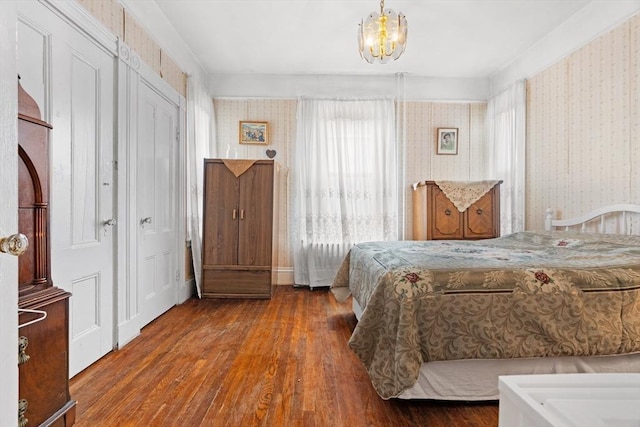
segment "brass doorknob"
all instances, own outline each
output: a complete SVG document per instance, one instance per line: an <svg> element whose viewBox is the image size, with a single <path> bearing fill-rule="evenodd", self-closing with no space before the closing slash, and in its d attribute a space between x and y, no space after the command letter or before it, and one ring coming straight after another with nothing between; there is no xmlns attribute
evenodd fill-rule
<svg viewBox="0 0 640 427"><path fill-rule="evenodd" d="M23 254L28 249L29 243L28 238L23 234L19 233L6 237L0 238L0 252L10 254L15 256L19 256Z"/></svg>

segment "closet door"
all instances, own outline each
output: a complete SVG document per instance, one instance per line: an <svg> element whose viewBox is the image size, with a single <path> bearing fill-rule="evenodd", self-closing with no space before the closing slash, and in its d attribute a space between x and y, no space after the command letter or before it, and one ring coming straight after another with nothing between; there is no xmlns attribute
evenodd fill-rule
<svg viewBox="0 0 640 427"><path fill-rule="evenodd" d="M50 46L51 72L42 79L51 91L50 123L53 127L50 136L51 164L51 276L54 285L72 293L69 304L69 372L72 377L113 349L114 241L114 146L114 57L41 4L25 2L24 8L34 7L26 12L39 26L21 25L18 39L25 42L17 47L25 57L46 55ZM36 37L44 28L47 33L48 45ZM35 40L40 40L41 44L30 44Z"/></svg>
<svg viewBox="0 0 640 427"><path fill-rule="evenodd" d="M137 172L137 180L138 272L137 280L141 318L140 327L145 325L175 305L176 297L174 284L179 280L175 262L175 224L177 200L176 193L176 164L178 157L178 111L175 105L170 102L146 84L141 84L138 107Z"/></svg>

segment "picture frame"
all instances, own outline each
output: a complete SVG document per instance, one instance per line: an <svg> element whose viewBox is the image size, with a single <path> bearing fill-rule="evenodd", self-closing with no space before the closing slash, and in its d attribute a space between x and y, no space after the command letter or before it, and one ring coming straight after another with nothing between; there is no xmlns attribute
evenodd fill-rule
<svg viewBox="0 0 640 427"><path fill-rule="evenodd" d="M269 124L265 121L239 121L239 143L244 144L269 145Z"/></svg>
<svg viewBox="0 0 640 427"><path fill-rule="evenodd" d="M458 151L458 128L437 128L436 141L436 154L441 155L457 155Z"/></svg>

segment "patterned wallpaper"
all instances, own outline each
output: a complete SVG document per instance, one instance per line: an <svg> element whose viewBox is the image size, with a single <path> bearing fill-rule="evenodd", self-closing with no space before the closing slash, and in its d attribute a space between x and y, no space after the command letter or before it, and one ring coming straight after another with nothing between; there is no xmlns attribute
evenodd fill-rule
<svg viewBox="0 0 640 427"><path fill-rule="evenodd" d="M92 0L76 0L116 36L122 39L124 38L124 18L123 7L116 1Z"/></svg>
<svg viewBox="0 0 640 427"><path fill-rule="evenodd" d="M405 238L412 239L412 204L413 191L410 184L420 181L433 180L470 180L491 178L483 174L484 152L483 147L486 143L486 103L407 102L406 119L406 151L405 160L406 164L405 201ZM436 134L439 127L458 128L458 155L436 155Z"/></svg>
<svg viewBox="0 0 640 427"><path fill-rule="evenodd" d="M160 47L150 36L147 32L123 7L117 0L76 0L116 36L120 38L135 51L148 66L182 95L186 97L186 75L180 68Z"/></svg>
<svg viewBox="0 0 640 427"><path fill-rule="evenodd" d="M125 10L124 13L124 41L135 51L139 54L141 59L152 69L159 73L160 67L160 61L161 51L160 47L150 36L138 22Z"/></svg>
<svg viewBox="0 0 640 427"><path fill-rule="evenodd" d="M596 39L530 79L527 84L527 208L526 228L531 229L542 229L545 208L550 207L556 209L556 215L571 217L607 204L620 203L640 203L640 14Z"/></svg>
<svg viewBox="0 0 640 427"><path fill-rule="evenodd" d="M630 195L636 195L629 198L640 204L640 13L629 21L630 71L630 121L630 144L631 149L630 162Z"/></svg>
<svg viewBox="0 0 640 427"><path fill-rule="evenodd" d="M484 179L482 147L485 143L485 127L486 103L407 102L406 182L403 186L406 190L405 217L407 222L405 236L411 239L412 221L412 193L410 185L414 182L435 179ZM288 225L290 212L291 170L293 166L293 150L295 138L296 99L241 99L215 98L214 103L217 131L218 156L224 158L238 158L267 159L266 150L271 149L277 152L275 159L280 166L278 195L279 202L278 267L291 269L293 262L289 241ZM271 143L267 146L238 144L238 124L240 120L269 121ZM434 154L437 127L459 127L459 153L455 156Z"/></svg>

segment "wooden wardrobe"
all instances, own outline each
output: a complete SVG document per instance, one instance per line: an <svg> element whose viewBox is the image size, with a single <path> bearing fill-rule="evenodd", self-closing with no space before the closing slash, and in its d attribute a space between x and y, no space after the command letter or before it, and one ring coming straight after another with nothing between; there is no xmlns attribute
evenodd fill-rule
<svg viewBox="0 0 640 427"><path fill-rule="evenodd" d="M500 182L494 186L483 196L468 207L464 212L460 212L434 181L426 181L427 190L426 194L427 206L427 239L468 240L500 237L500 194L499 190Z"/></svg>
<svg viewBox="0 0 640 427"><path fill-rule="evenodd" d="M231 298L235 297L256 298L270 298L272 281L274 217L274 160L238 160L204 159L204 196L202 266L202 296L206 298Z"/></svg>
<svg viewBox="0 0 640 427"><path fill-rule="evenodd" d="M49 124L41 120L40 111L34 100L18 85L18 110L19 168L18 172L19 198L19 231L29 239L29 246L26 252L19 257L19 299L18 303L19 321L19 341L16 346L19 353L19 403L18 426L71 426L75 421L75 402L71 399L69 389L69 293L54 286L51 277L49 202Z"/></svg>

